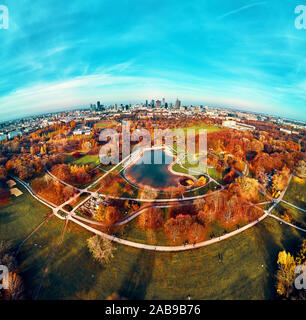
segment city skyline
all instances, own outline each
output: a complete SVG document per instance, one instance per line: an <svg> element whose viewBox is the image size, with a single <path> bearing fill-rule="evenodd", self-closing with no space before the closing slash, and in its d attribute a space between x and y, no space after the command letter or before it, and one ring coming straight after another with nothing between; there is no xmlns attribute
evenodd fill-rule
<svg viewBox="0 0 306 320"><path fill-rule="evenodd" d="M78 1L73 4L61 3L53 10L52 4L42 4L35 1L24 1L34 9L24 15L24 10L13 3L2 3L8 6L10 17L9 30L0 30L0 38L5 49L0 52L1 65L0 70L2 76L0 89L1 121L34 114L64 110L68 108L86 106L102 97L105 104L140 103L151 97L156 100L163 97L174 102L179 95L183 105L200 104L235 108L247 111L267 114L305 121L306 59L303 55L306 47L306 30L296 30L294 23L296 17L294 10L300 1L290 1L280 7L277 1L236 1L224 2L223 6L206 1L196 1L191 4L180 1L148 1L134 6L132 14L127 14L128 4L123 0L116 6L108 2L90 1L85 5ZM46 23L47 13L54 11L52 20Z"/></svg>

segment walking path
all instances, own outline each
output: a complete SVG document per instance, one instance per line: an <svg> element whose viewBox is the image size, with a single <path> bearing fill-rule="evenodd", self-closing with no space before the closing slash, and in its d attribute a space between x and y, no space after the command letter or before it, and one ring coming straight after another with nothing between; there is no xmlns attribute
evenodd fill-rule
<svg viewBox="0 0 306 320"><path fill-rule="evenodd" d="M301 228L290 223L276 216L277 215L270 214L270 218L271 217L282 222L283 223L295 228L296 229L306 233L306 229Z"/></svg>
<svg viewBox="0 0 306 320"><path fill-rule="evenodd" d="M247 225L236 230L216 238L198 243L179 246L158 246L143 244L119 238L115 236L104 233L80 221L81 220L85 221L88 223L97 225L101 223L91 221L89 220L75 215L75 210L84 204L91 197L94 192L87 190L99 182L119 165L130 156L124 159L117 165L85 189L80 189L73 187L81 192L87 192L91 194L70 212L63 210L64 206L77 198L79 194L75 195L72 199L70 199L60 206L56 206L36 195L29 184L16 177L13 177L16 181L22 184L30 193L33 197L47 206L52 209L53 213L60 219L73 222L88 230L109 240L125 245L137 248L149 250L170 252L183 251L202 247L219 242L234 236L252 227L269 216L276 219L301 231L306 232L305 230L281 219L270 213L282 200L291 180L292 174L290 177L285 188L279 197L268 210L265 210L263 215L255 221L252 222ZM154 205L145 207L140 209L116 224L118 226L127 223L138 216L144 211L152 207L161 208L169 207L172 205L168 204L169 205ZM155 199L154 202L177 202L188 201L201 198L205 198L208 194L186 198L164 199ZM110 198L114 198L124 200L130 200L146 202L152 202L152 200L115 197L104 195ZM58 214L58 210L62 210L68 215L64 218ZM56 179L60 181L58 178L49 173ZM214 191L219 192L220 190ZM66 185L71 186L65 183Z"/></svg>
<svg viewBox="0 0 306 320"><path fill-rule="evenodd" d="M54 215L56 215L59 219L64 220L65 220L65 218L58 214L58 208L60 207L57 207L53 204L35 194L30 185L17 177L13 176L11 177L25 187L34 198L42 203L51 209L52 209ZM66 213L68 213L67 211Z"/></svg>
<svg viewBox="0 0 306 320"><path fill-rule="evenodd" d="M284 200L281 201L285 203L286 203L286 204L291 206L301 211L306 212L306 210L305 210L290 203Z"/></svg>
<svg viewBox="0 0 306 320"><path fill-rule="evenodd" d="M266 218L270 214L267 212L257 220L243 227L234 231L213 239L193 244L184 245L178 246L161 246L149 245L131 241L122 239L102 232L83 223L71 216L68 218L72 221L86 229L102 237L114 242L128 246L136 248L154 251L168 252L172 252L185 251L193 249L200 248L216 243L220 242L224 240L232 237L254 226L258 223Z"/></svg>

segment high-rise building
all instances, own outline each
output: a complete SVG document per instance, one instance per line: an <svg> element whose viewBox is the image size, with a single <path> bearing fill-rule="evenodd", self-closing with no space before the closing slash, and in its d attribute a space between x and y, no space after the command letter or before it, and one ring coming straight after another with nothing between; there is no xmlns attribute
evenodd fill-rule
<svg viewBox="0 0 306 320"><path fill-rule="evenodd" d="M161 106L161 102L162 101L158 100L156 102L156 108L160 108Z"/></svg>
<svg viewBox="0 0 306 320"><path fill-rule="evenodd" d="M155 106L155 101L153 99L151 102L151 107L154 108Z"/></svg>
<svg viewBox="0 0 306 320"><path fill-rule="evenodd" d="M163 98L162 101L162 107L165 107L165 98Z"/></svg>
<svg viewBox="0 0 306 320"><path fill-rule="evenodd" d="M97 107L99 111L101 106L100 101L99 100L98 102L97 100Z"/></svg>
<svg viewBox="0 0 306 320"><path fill-rule="evenodd" d="M175 108L178 109L181 107L181 101L177 98L175 105Z"/></svg>

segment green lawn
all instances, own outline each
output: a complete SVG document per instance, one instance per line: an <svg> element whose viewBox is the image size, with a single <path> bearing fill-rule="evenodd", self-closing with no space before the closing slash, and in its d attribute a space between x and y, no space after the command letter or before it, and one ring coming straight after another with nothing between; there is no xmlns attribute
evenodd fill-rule
<svg viewBox="0 0 306 320"><path fill-rule="evenodd" d="M305 193L306 184L301 183L295 180L295 178L293 177L287 190L283 199L286 201L291 203L303 209L306 209L306 191Z"/></svg>
<svg viewBox="0 0 306 320"><path fill-rule="evenodd" d="M26 290L26 297L31 300L43 279L44 269L57 258L56 253L56 246L60 238L64 225L63 221L58 219L57 217L52 217L35 233L25 242L18 255L19 268L21 272L21 275L24 281ZM52 285L57 286L57 283Z"/></svg>
<svg viewBox="0 0 306 320"><path fill-rule="evenodd" d="M100 161L98 156L96 155L86 155L78 159L73 160L71 163L71 164L76 165L96 165L100 164Z"/></svg>
<svg viewBox="0 0 306 320"><path fill-rule="evenodd" d="M275 299L274 276L277 266L277 257L280 250L295 250L302 240L302 235L292 228L280 224L272 218L268 218L263 222L251 229L223 242L196 250L178 253L161 253L135 249L115 244L114 258L108 265L102 266L97 263L91 258L86 245L86 240L90 234L73 225L69 229L45 280L41 292L40 299L105 299L115 292L131 299L186 299L187 295L194 299ZM223 261L219 263L218 254L222 255Z"/></svg>
<svg viewBox="0 0 306 320"><path fill-rule="evenodd" d="M224 169L222 173L219 173L216 168L208 168L208 171L209 175L219 183L221 184L225 184L223 182L223 178L225 175Z"/></svg>
<svg viewBox="0 0 306 320"><path fill-rule="evenodd" d="M267 218L256 226L228 240L201 249L177 253L161 253L135 249L115 244L114 258L108 265L102 266L93 260L87 248L86 239L92 235L70 222L62 243L55 253L54 249L62 232L64 223L55 217L46 222L23 246L18 256L21 272L25 281L27 296L31 298L41 282L42 284L39 299L105 299L115 292L130 299L186 299L187 295L194 299L275 299L274 277L277 266L277 258L279 251L285 249L294 253L304 238L304 234L271 218ZM9 204L0 208L1 239L7 240L12 239L17 246L43 219L50 211L26 193L19 198L15 199ZM44 280L42 276L47 265L48 271ZM222 254L222 263L219 262L218 254Z"/></svg>
<svg viewBox="0 0 306 320"><path fill-rule="evenodd" d="M96 128L103 128L108 126L110 124L106 123L97 123L96 126Z"/></svg>
<svg viewBox="0 0 306 320"><path fill-rule="evenodd" d="M20 189L24 194L18 197L12 196L12 200L6 205L0 207L0 240L12 240L14 245L16 246L26 238L28 234L43 221L44 218L51 213L51 210L43 205L32 197L24 187L19 184L18 183L16 187Z"/></svg>
<svg viewBox="0 0 306 320"><path fill-rule="evenodd" d="M207 130L207 133L219 131L224 129L221 128L216 126L209 126L202 124L198 125L197 125L189 127L182 128L186 133L187 129L195 129L196 131L200 129L204 129Z"/></svg>
<svg viewBox="0 0 306 320"><path fill-rule="evenodd" d="M303 228L306 228L306 213L291 206L283 202L281 202L273 209L272 213L280 217L281 217L281 213L288 209L289 209L292 215L292 219L291 223Z"/></svg>

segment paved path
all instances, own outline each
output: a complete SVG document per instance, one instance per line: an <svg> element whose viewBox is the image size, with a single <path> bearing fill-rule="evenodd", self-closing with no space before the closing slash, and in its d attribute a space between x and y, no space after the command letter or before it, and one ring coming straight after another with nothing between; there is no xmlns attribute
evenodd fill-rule
<svg viewBox="0 0 306 320"><path fill-rule="evenodd" d="M204 247L212 244L217 243L234 236L254 226L258 223L263 220L268 216L270 216L283 222L301 231L306 232L305 230L288 223L279 218L275 216L270 214L271 210L279 203L275 201L275 204L267 211L265 211L264 215L255 221L241 228L229 233L219 237L213 239L190 245L176 246L157 246L144 244L126 240L119 238L115 236L109 235L89 226L78 220L71 215L67 215L67 220L69 220L92 232L105 238L111 241L128 246L136 248L154 251L173 252L184 251ZM17 178L16 180L23 184L31 194L34 197L39 201L44 202L47 206L47 203L35 195L31 189L21 180ZM62 219L66 219L60 216L58 216Z"/></svg>
<svg viewBox="0 0 306 320"><path fill-rule="evenodd" d="M192 249L204 247L224 240L234 236L254 226L268 216L276 219L301 231L306 232L305 230L287 222L271 214L271 212L282 200L285 193L291 181L292 175L290 177L285 188L279 197L268 210L265 210L263 215L258 219L247 225L234 231L213 239L190 245L176 246L157 246L144 244L126 240L102 232L80 221L81 220L88 220L81 217L76 217L74 211L84 203L92 196L92 192L87 190L97 183L117 167L117 165L81 192L88 192L91 194L85 199L70 213L61 208L67 203L70 202L80 194L77 195L60 206L57 207L36 195L28 184L16 177L14 177L15 180L23 185L30 193L36 199L52 209L53 213L62 220L66 219L66 223L70 220L88 230L109 240L125 245L137 248L156 251L174 252L179 251L184 251ZM204 198L207 194L188 198L164 199L155 199L154 202L163 202L186 201L200 198ZM139 210L132 215L126 218L126 223L133 219L151 206L149 206ZM63 210L67 215L65 219L57 213L59 209ZM138 201L140 199L122 198L118 197L118 199L125 199ZM161 206L155 206L153 207L166 207L171 205ZM147 200L147 202L152 202L152 200ZM220 190L214 191L219 192Z"/></svg>
<svg viewBox="0 0 306 320"><path fill-rule="evenodd" d="M270 214L269 216L277 220L281 221L281 222L290 226L296 229L306 233L306 229L301 228L290 223L276 216L277 215Z"/></svg>
<svg viewBox="0 0 306 320"><path fill-rule="evenodd" d="M118 222L113 225L116 226L120 226L125 224L131 221L137 217L142 213L147 210L151 208L168 208L174 206L172 205L153 205L153 204L148 206L140 208L140 209L134 212L130 215L124 218Z"/></svg>
<svg viewBox="0 0 306 320"><path fill-rule="evenodd" d="M114 242L128 246L136 248L154 251L169 252L174 252L185 251L193 249L200 248L216 243L217 243L234 236L254 226L258 223L266 218L270 214L266 211L265 214L255 221L243 227L232 232L226 234L222 236L209 240L198 243L179 246L160 246L150 245L144 244L122 239L102 232L83 223L71 216L68 218L72 221L86 229L102 237Z"/></svg>
<svg viewBox="0 0 306 320"><path fill-rule="evenodd" d="M65 218L58 214L58 207L55 206L55 205L40 197L36 194L35 193L32 189L29 184L18 178L19 177L12 176L12 178L25 187L34 198L42 203L51 209L52 209L54 215L56 215L59 219L64 220L65 220Z"/></svg>
<svg viewBox="0 0 306 320"><path fill-rule="evenodd" d="M115 236L109 235L93 228L73 217L72 214L68 214L66 218L61 217L61 216L56 214L60 219L64 219L69 220L96 234L101 236L107 239L118 243L136 248L157 251L173 252L180 251L184 251L192 249L199 248L215 243L222 241L242 232L250 228L266 218L269 214L267 211L264 215L257 220L239 229L225 235L206 241L190 245L178 246L158 246L143 244L135 242L122 239ZM18 178L16 180L24 185L34 198L35 198L39 201L51 207L47 202L40 198L36 196L30 187L24 182ZM56 207L55 209L52 205L52 210L55 211Z"/></svg>
<svg viewBox="0 0 306 320"><path fill-rule="evenodd" d="M306 212L306 210L305 210L290 203L284 200L281 201L285 203L286 203L286 204L291 206L301 211Z"/></svg>

